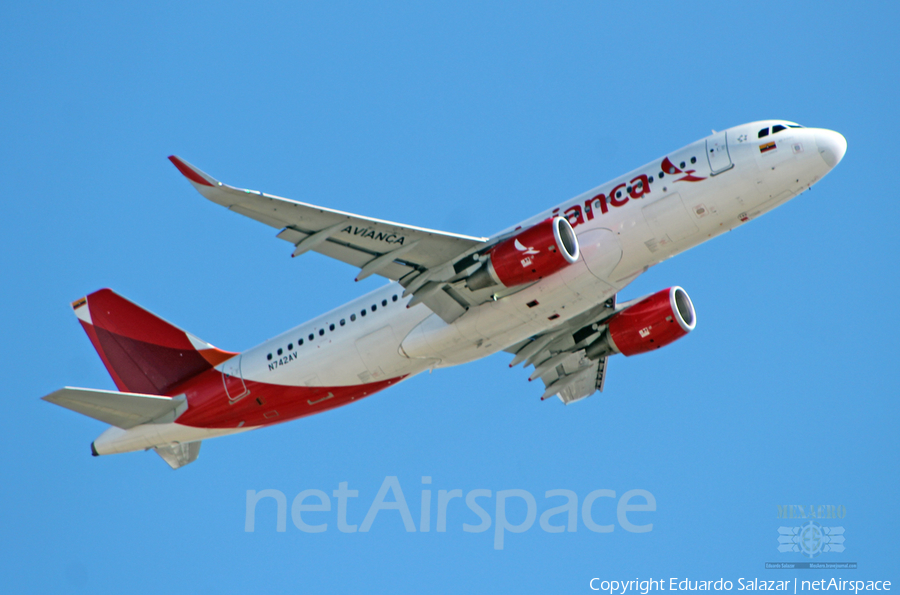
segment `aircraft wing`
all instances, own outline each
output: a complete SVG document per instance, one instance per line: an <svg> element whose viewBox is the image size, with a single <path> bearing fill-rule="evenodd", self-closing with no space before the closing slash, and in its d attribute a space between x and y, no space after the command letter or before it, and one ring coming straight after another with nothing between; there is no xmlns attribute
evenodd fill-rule
<svg viewBox="0 0 900 595"><path fill-rule="evenodd" d="M237 188L220 182L176 156L169 156L170 160L203 196L215 203L280 230L277 237L296 245L292 257L311 250L360 268L357 280L376 274L394 280L406 280L405 285L422 273L440 267L469 252L484 247L487 239L443 232L356 215L275 196L256 191Z"/></svg>
<svg viewBox="0 0 900 595"><path fill-rule="evenodd" d="M615 295L603 303L558 326L510 347L506 351L515 354L510 366L524 362L525 366L535 366L529 380L541 379L546 389L540 398L544 400L555 395L565 404L578 401L604 389L608 357L602 357L596 360L588 358L585 351L588 346L600 337L605 328L604 321L622 308L617 308Z"/></svg>

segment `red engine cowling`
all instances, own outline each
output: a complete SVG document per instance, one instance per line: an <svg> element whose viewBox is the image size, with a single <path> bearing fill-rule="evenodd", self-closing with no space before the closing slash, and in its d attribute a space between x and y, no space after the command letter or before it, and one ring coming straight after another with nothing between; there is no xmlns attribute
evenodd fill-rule
<svg viewBox="0 0 900 595"><path fill-rule="evenodd" d="M691 301L687 294L681 287L676 286L658 292L615 315L608 321L608 338L614 350L629 356L654 350L671 343L694 329L696 324L696 315Z"/></svg>
<svg viewBox="0 0 900 595"><path fill-rule="evenodd" d="M467 279L467 285L470 289L475 290L499 284L510 287L538 280L555 272L577 261L580 253L576 235L567 219L557 216L539 223L496 245L489 251L489 259L482 267Z"/></svg>

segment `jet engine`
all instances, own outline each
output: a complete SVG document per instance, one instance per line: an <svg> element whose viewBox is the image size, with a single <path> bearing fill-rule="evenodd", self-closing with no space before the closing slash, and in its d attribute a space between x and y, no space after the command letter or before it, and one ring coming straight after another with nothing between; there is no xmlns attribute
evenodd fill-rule
<svg viewBox="0 0 900 595"><path fill-rule="evenodd" d="M608 328L599 339L587 347L586 353L589 358L596 359L608 355L619 353L629 356L654 350L669 344L682 337L694 329L696 324L696 314L692 303L687 293L681 287L675 286L651 295L616 313L606 323Z"/></svg>
<svg viewBox="0 0 900 595"><path fill-rule="evenodd" d="M470 290L475 291L497 285L511 287L538 280L576 262L579 257L579 248L576 236L568 220L559 215L541 222L499 243L490 250L481 267L466 279L466 285Z"/></svg>

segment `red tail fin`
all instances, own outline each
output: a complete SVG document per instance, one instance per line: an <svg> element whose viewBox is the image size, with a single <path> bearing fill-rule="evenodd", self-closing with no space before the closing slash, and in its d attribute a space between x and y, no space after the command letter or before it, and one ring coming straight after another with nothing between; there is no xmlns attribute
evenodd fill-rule
<svg viewBox="0 0 900 595"><path fill-rule="evenodd" d="M72 307L119 390L136 393L166 395L173 386L187 379L212 368L238 354L221 350L172 325L108 289L102 289L72 303Z"/></svg>

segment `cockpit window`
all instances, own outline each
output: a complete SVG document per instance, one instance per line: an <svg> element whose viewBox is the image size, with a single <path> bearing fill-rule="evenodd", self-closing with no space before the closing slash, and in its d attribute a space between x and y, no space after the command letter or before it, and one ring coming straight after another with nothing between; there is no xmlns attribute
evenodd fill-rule
<svg viewBox="0 0 900 595"><path fill-rule="evenodd" d="M804 128L804 126L796 124L788 124L787 126L790 128Z"/></svg>
<svg viewBox="0 0 900 595"><path fill-rule="evenodd" d="M776 125L772 127L772 134L774 134L784 130L786 130L786 126L780 125Z"/></svg>
<svg viewBox="0 0 900 595"><path fill-rule="evenodd" d="M769 133L769 128L765 128L760 130L758 134L758 138L762 138L768 135Z"/></svg>

